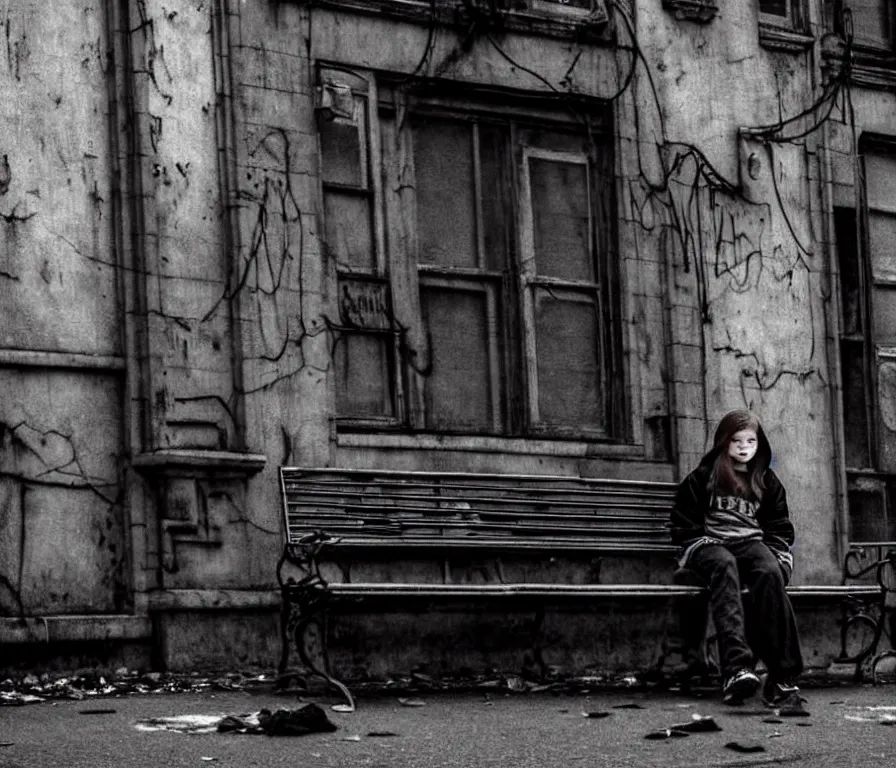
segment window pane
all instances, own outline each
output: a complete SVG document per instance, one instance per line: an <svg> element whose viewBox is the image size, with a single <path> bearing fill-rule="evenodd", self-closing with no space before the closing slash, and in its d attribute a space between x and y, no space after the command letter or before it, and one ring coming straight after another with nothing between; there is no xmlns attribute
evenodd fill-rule
<svg viewBox="0 0 896 768"><path fill-rule="evenodd" d="M788 0L760 0L759 5L760 12L772 15L784 17L788 16Z"/></svg>
<svg viewBox="0 0 896 768"><path fill-rule="evenodd" d="M878 376L877 381L879 440L879 470L890 473L896 473L896 357L888 356L878 356Z"/></svg>
<svg viewBox="0 0 896 768"><path fill-rule="evenodd" d="M864 365L862 353L863 346L862 342L841 340L841 359L843 390L843 416L845 439L846 465L851 468L866 468L870 466L870 456L868 450L868 425L866 415L866 403L864 381Z"/></svg>
<svg viewBox="0 0 896 768"><path fill-rule="evenodd" d="M511 248L510 244L513 230L513 212L508 193L510 186L509 171L507 162L508 146L508 137L506 129L482 123L480 127L480 142L483 230L485 265L486 269L499 271L505 268Z"/></svg>
<svg viewBox="0 0 896 768"><path fill-rule="evenodd" d="M558 297L548 290L536 289L536 342L539 416L542 422L555 427L600 429L604 427L602 390L599 363L598 318L596 304L592 298L582 295L580 300L571 300Z"/></svg>
<svg viewBox="0 0 896 768"><path fill-rule="evenodd" d="M872 39L876 41L889 42L890 38L890 11L888 6L893 0L847 0L845 5L851 9L854 33L856 38Z"/></svg>
<svg viewBox="0 0 896 768"><path fill-rule="evenodd" d="M385 335L342 333L336 344L334 358L337 392L337 414L341 417L361 418L394 416L390 385L390 363L389 346L391 337Z"/></svg>
<svg viewBox="0 0 896 768"><path fill-rule="evenodd" d="M869 232L872 274L875 279L891 281L896 281L896 215L892 214L869 211Z"/></svg>
<svg viewBox="0 0 896 768"><path fill-rule="evenodd" d="M892 346L896 346L896 286L878 286L873 289L871 299L872 333L875 343Z"/></svg>
<svg viewBox="0 0 896 768"><path fill-rule="evenodd" d="M595 281L591 247L587 165L536 158L530 158L529 168L533 215L536 271L539 275L576 280Z"/></svg>
<svg viewBox="0 0 896 768"><path fill-rule="evenodd" d="M328 190L324 192L325 244L329 255L337 260L337 266L357 268L373 271L375 267L375 257L371 230L370 201L366 196L349 194Z"/></svg>
<svg viewBox="0 0 896 768"><path fill-rule="evenodd" d="M864 156L866 191L869 208L896 214L896 156L888 155L869 155Z"/></svg>
<svg viewBox="0 0 896 768"><path fill-rule="evenodd" d="M472 124L432 119L416 119L413 126L414 166L415 170L421 262L446 266L477 267L478 263L476 244L475 201Z"/></svg>
<svg viewBox="0 0 896 768"><path fill-rule="evenodd" d="M834 208L835 233L839 266L843 322L842 335L853 335L861 332L861 320L859 310L859 254L857 246L856 218L854 208Z"/></svg>
<svg viewBox="0 0 896 768"><path fill-rule="evenodd" d="M850 541L886 541L888 532L884 510L883 495L879 490L863 489L851 489L848 493L850 528Z"/></svg>
<svg viewBox="0 0 896 768"><path fill-rule="evenodd" d="M488 310L486 292L424 287L420 293L424 319L430 339L431 371L425 378L425 423L426 429L487 432L492 431L490 383Z"/></svg>
<svg viewBox="0 0 896 768"><path fill-rule="evenodd" d="M324 183L342 184L366 189L366 174L364 166L364 156L361 126L341 118L332 121L320 120L318 124L320 138L322 179Z"/></svg>

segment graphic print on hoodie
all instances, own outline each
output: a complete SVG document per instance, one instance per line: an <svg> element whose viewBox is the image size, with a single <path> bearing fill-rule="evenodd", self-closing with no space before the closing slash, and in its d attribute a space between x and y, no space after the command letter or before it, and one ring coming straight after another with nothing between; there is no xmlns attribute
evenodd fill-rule
<svg viewBox="0 0 896 768"><path fill-rule="evenodd" d="M759 540L763 539L763 531L757 520L759 502L732 495L713 495L710 505L705 518L705 531L707 536L720 541L738 541Z"/></svg>

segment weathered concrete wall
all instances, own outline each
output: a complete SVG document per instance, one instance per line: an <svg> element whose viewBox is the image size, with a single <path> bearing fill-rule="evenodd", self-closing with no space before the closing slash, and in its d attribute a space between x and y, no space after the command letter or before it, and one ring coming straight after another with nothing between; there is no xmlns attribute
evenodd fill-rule
<svg viewBox="0 0 896 768"><path fill-rule="evenodd" d="M3 2L0 17L6 48L0 62L0 291L3 326L0 343L0 614L125 613L131 605L128 550L122 492L123 360L111 200L114 177L110 154L107 39L103 2L55 3L52 13L40 2Z"/></svg>
<svg viewBox="0 0 896 768"><path fill-rule="evenodd" d="M615 41L581 42L522 30L469 38L446 26L432 36L426 24L283 0L200 0L174 8L161 0L134 3L62 3L50 18L37 2L8 3L2 14L8 39L2 120L9 128L0 175L4 332L0 376L4 386L0 571L10 581L2 607L31 613L125 610L133 599L138 615L154 614L168 663L184 667L208 655L262 661L270 657L274 570L280 544L278 465L313 465L538 473L673 480L688 472L708 446L715 421L730 408L751 407L765 421L799 534L795 579L802 584L837 582L844 521L841 451L837 428L836 308L823 139L832 140L833 201L854 200L851 132L835 119L797 143L749 130L798 113L818 97L818 45L797 53L760 45L755 3L719 0L717 17L705 25L678 18L658 0L623 3L612 13ZM612 110L623 358L628 382L630 446L587 441L337 430L330 318L338 317L336 271L323 230L314 86L318 62L399 74L414 72L431 42L425 72L450 82L546 94L565 89L609 101ZM893 95L858 90L852 95L864 130L893 130ZM811 2L810 29L820 39L820 3ZM240 612L261 620L257 639L238 618ZM635 565L619 567L618 578L644 576Z"/></svg>

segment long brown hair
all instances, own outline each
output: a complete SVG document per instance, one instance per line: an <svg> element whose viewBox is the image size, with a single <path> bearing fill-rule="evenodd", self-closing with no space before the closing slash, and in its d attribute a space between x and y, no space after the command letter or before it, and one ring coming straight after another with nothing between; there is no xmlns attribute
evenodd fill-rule
<svg viewBox="0 0 896 768"><path fill-rule="evenodd" d="M724 416L719 423L715 432L712 453L716 455L710 479L710 490L750 498L761 500L766 487L764 477L771 461L771 448L757 415L747 410L733 410ZM728 451L730 442L734 434L744 429L752 429L757 434L757 450L755 455L747 465L747 473L736 471Z"/></svg>

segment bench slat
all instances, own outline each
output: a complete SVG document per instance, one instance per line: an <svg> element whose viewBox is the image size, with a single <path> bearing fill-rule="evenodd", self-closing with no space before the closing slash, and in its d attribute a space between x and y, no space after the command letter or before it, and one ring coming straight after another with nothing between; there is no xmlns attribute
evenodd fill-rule
<svg viewBox="0 0 896 768"><path fill-rule="evenodd" d="M323 532L339 540L327 548L413 548L487 549L531 551L541 549L549 556L552 551L673 552L667 522L676 486L667 483L552 476L481 474L316 468L281 468L284 526L288 540L293 544L311 532Z"/></svg>

